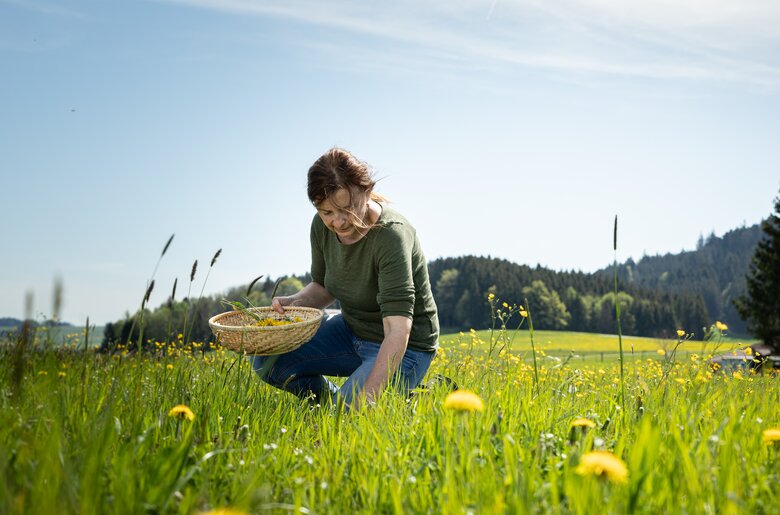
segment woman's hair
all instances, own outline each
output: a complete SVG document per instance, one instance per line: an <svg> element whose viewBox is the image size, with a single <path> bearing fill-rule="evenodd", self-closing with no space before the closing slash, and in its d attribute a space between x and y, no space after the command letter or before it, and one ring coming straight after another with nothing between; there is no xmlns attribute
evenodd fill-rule
<svg viewBox="0 0 780 515"><path fill-rule="evenodd" d="M350 203L346 211L352 216L352 223L356 226L364 229L368 228L364 220L360 220L354 211L356 195L369 193L369 199L377 202L386 200L383 196L376 194L373 190L376 182L373 178L373 171L368 164L358 159L347 150L336 147L330 149L314 162L308 171L308 184L307 191L310 201L316 206L340 189L345 189L349 194Z"/></svg>

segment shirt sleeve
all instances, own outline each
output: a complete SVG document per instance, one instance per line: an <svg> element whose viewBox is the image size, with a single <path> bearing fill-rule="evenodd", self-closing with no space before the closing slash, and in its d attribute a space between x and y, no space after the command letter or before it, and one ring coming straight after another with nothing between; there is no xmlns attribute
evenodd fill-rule
<svg viewBox="0 0 780 515"><path fill-rule="evenodd" d="M316 214L311 225L310 235L311 255L311 271L312 281L324 286L325 274L326 268L322 245L322 231L318 229L317 224L322 222Z"/></svg>
<svg viewBox="0 0 780 515"><path fill-rule="evenodd" d="M389 316L403 316L412 319L414 314L415 292L412 263L412 254L414 246L414 234L409 228L402 225L385 227L381 230L380 245L377 250L378 256L378 289L377 300L383 318Z"/></svg>

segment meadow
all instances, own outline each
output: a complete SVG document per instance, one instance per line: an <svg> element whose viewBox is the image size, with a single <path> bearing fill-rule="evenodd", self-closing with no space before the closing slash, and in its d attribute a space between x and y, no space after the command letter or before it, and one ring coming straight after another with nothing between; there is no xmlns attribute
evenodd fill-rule
<svg viewBox="0 0 780 515"><path fill-rule="evenodd" d="M551 355L582 343L578 352L605 350L583 337L535 332L532 352L529 331L519 331L507 353L499 338L513 335L477 331L445 336L428 377L443 373L468 392L455 399L440 383L409 398L387 391L374 407L356 412L309 404L259 382L245 358L208 342L184 348L171 344L154 355L84 352L76 341L66 345L46 345L51 336L37 334L38 343L6 340L0 348L0 513L296 513L777 513L780 505L780 391L776 374L715 370L706 352L673 353L673 345L701 347L700 342L668 341L664 355L657 352L664 342L633 341L635 352L646 343L647 358L626 359L622 388L619 360L607 350L604 361ZM728 351L738 346L716 331L709 344ZM627 337L622 343L628 357L632 341Z"/></svg>
<svg viewBox="0 0 780 515"><path fill-rule="evenodd" d="M548 330L535 330L534 335L536 348L540 353L540 358L568 359L574 361L613 361L619 357L618 335ZM645 359L667 355L679 342L675 339L654 338L634 336L622 336L626 360ZM743 348L758 342L749 338L737 338L722 334L718 338L700 341L688 340L681 344L677 351L681 356L688 357L694 354L702 355L714 355L720 352ZM486 329L478 331L444 334L440 337L444 345L468 348L475 337L483 344L491 340L491 331ZM532 351L528 328L517 330L507 330L504 337L511 341L509 345L510 351L528 360ZM501 337L499 328L493 332L493 340ZM479 345L476 350L485 349L487 345Z"/></svg>

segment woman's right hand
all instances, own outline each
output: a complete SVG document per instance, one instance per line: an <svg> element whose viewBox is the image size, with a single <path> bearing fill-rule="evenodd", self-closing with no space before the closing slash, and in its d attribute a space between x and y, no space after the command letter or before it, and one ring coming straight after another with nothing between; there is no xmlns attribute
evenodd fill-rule
<svg viewBox="0 0 780 515"><path fill-rule="evenodd" d="M285 313L284 306L289 306L293 305L294 300L293 296L279 296L272 299L271 307L276 311L281 314Z"/></svg>
<svg viewBox="0 0 780 515"><path fill-rule="evenodd" d="M272 297L271 308L281 314L285 312L285 306L301 306L308 307L323 308L331 304L335 299L327 292L323 286L315 282L311 282L300 291L292 295Z"/></svg>

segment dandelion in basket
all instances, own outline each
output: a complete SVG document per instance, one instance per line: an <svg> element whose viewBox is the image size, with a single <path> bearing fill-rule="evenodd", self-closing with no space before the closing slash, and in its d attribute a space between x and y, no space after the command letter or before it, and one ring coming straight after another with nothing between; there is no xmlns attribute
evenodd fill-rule
<svg viewBox="0 0 780 515"><path fill-rule="evenodd" d="M222 303L231 307L234 311L238 311L255 321L251 324L247 324L252 326L269 327L280 326L303 322L304 321L301 317L293 316L285 316L281 317L275 314L268 316L264 316L249 309L254 307L250 302L248 307L238 301L230 301L223 299Z"/></svg>
<svg viewBox="0 0 780 515"><path fill-rule="evenodd" d="M268 317L257 321L252 325L264 327L271 326L278 326L287 325L295 323L299 323L303 321L303 319L299 317L284 317L280 319L273 317Z"/></svg>

